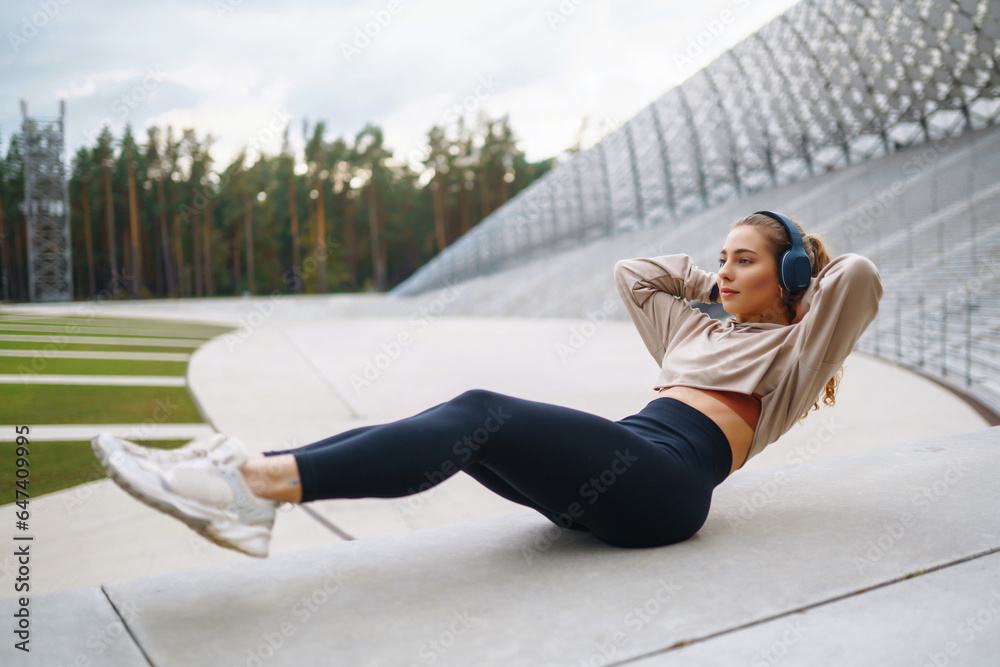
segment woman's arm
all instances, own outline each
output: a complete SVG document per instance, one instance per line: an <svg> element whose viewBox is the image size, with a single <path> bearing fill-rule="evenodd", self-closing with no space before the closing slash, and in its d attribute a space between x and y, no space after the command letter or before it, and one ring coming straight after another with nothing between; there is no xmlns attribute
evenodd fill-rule
<svg viewBox="0 0 1000 667"><path fill-rule="evenodd" d="M850 353L861 336L877 315L883 290L880 274L873 262L861 255L849 253L835 258L812 279L810 285L793 304L797 314L794 321L802 332L800 358L810 368L817 369L822 364L840 364Z"/></svg>
<svg viewBox="0 0 1000 667"><path fill-rule="evenodd" d="M628 313L647 348L658 364L662 364L664 351L669 340L683 319L697 314L684 300L693 300L710 303L718 300L717 274L705 271L695 266L691 257L685 254L673 254L650 258L623 259L617 262L614 271L617 288Z"/></svg>

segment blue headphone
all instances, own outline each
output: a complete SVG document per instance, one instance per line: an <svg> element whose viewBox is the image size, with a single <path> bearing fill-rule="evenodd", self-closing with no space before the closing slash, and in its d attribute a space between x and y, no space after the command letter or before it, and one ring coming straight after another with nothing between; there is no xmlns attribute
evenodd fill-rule
<svg viewBox="0 0 1000 667"><path fill-rule="evenodd" d="M783 215L772 211L763 210L754 212L757 214L762 214L781 222L787 230L793 246L782 254L778 262L778 270L779 284L791 295L804 290L809 286L811 277L811 266L808 255L805 251L803 241L797 227L790 219Z"/></svg>

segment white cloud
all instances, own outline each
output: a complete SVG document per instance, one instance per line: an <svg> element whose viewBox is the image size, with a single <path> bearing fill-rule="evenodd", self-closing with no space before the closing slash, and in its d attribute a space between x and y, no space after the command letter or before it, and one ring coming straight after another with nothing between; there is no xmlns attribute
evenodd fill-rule
<svg viewBox="0 0 1000 667"><path fill-rule="evenodd" d="M217 139L212 152L219 166L228 163L252 138L269 137L261 146L272 154L280 148L281 137L270 136L274 113L291 115L291 141L300 148L302 119L326 121L327 136L352 138L368 121L382 125L388 147L403 156L423 145L431 125L442 123L454 105L473 99L470 122L480 107L495 118L507 114L528 158L535 161L560 153L574 141L583 118L589 118L591 140L605 124L618 125L770 18L793 4L791 0L723 0L691 6L674 3L613 3L608 0L569 2L576 9L553 27L546 14L566 4L551 0L515 0L478 6L454 0L401 0L401 10L377 30L360 54L347 63L339 46L388 8L388 0L323 3L313 0L272 6L240 2L220 17L211 2L128 3L114 0L95 0L96 7L72 3L14 56L0 52L0 100L0 122L6 138L21 122L16 100L24 96L38 111L57 108L59 96L67 99L68 156L89 139L89 131L139 84L150 66L166 72L156 89L128 106L127 120L135 127L172 124L177 132L187 126ZM721 25L684 73L674 61L702 33ZM36 5L30 1L16 0L0 5L0 22L9 25ZM475 94L484 76L498 81L495 90L479 99Z"/></svg>

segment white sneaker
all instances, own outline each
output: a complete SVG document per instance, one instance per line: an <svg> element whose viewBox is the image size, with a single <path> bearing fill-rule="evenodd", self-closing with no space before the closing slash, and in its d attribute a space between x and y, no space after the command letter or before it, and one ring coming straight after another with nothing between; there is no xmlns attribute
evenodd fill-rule
<svg viewBox="0 0 1000 667"><path fill-rule="evenodd" d="M102 432L92 439L92 449L103 466L107 468L111 453L115 451L123 451L139 458L149 460L159 464L170 464L207 455L226 440L227 436L221 433L215 433L197 438L178 448L172 449L166 449L144 446L115 436L108 432Z"/></svg>
<svg viewBox="0 0 1000 667"><path fill-rule="evenodd" d="M239 470L247 460L244 445L236 438L230 437L213 448L208 454L173 463L161 464L151 459L134 456L122 448L111 452L106 468L111 478L134 497L180 520L203 536L217 544L260 558L267 557L270 536L279 502L257 496L250 489Z"/></svg>

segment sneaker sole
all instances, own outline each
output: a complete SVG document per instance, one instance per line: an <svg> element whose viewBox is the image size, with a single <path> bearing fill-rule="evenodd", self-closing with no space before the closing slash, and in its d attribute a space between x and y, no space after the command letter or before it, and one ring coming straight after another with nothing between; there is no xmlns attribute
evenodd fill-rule
<svg viewBox="0 0 1000 667"><path fill-rule="evenodd" d="M247 555L259 558L267 558L267 551L261 552L249 550L237 543L228 540L213 531L213 519L200 519L185 513L173 504L149 494L133 484L129 478L121 474L114 465L110 465L110 457L109 464L105 468L112 480L133 497L141 502L177 519L206 539L222 547L238 551Z"/></svg>

